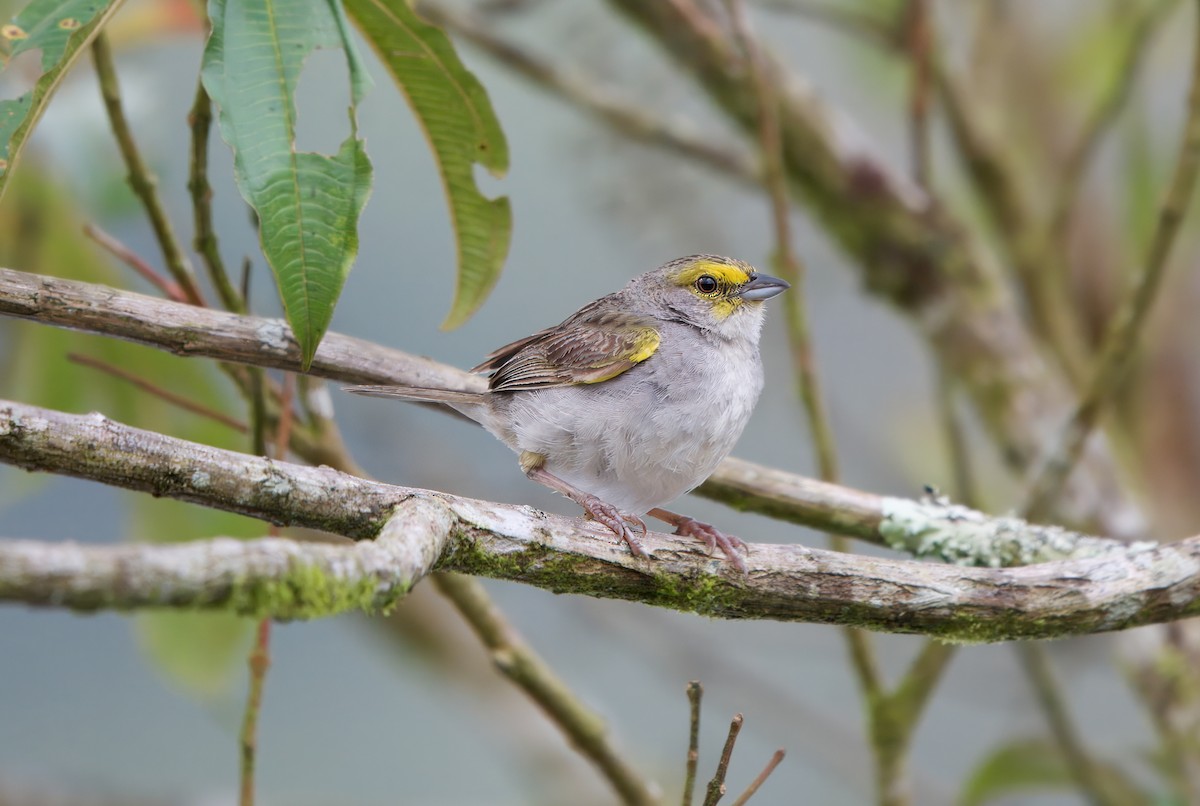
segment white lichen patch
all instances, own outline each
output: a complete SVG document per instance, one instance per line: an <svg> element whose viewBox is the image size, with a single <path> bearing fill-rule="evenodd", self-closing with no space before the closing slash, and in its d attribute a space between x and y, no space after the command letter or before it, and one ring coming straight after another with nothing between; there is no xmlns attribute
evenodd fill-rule
<svg viewBox="0 0 1200 806"><path fill-rule="evenodd" d="M291 341L286 323L280 320L265 320L255 329L255 335L260 344L260 350L267 352L284 352L290 347Z"/></svg>
<svg viewBox="0 0 1200 806"><path fill-rule="evenodd" d="M919 558L929 558L959 565L999 568L1026 565L1060 559L1099 556L1116 552L1141 551L1145 543L1131 547L1117 541L1091 537L1060 527L1031 524L1017 517L990 516L960 505L953 504L941 496L918 500L884 497L882 504L884 518L879 531L893 549L910 553Z"/></svg>
<svg viewBox="0 0 1200 806"><path fill-rule="evenodd" d="M262 482L262 487L264 491L272 495L281 497L290 495L294 489L290 480L286 477L273 472L269 472Z"/></svg>
<svg viewBox="0 0 1200 806"><path fill-rule="evenodd" d="M211 476L207 471L195 470L191 476L190 481L192 488L200 490L208 488L211 483Z"/></svg>
<svg viewBox="0 0 1200 806"><path fill-rule="evenodd" d="M35 416L22 416L14 414L10 411L10 417L0 418L0 435L8 435L17 431L22 431L32 434L40 434L46 432L50 429L50 424L47 419Z"/></svg>

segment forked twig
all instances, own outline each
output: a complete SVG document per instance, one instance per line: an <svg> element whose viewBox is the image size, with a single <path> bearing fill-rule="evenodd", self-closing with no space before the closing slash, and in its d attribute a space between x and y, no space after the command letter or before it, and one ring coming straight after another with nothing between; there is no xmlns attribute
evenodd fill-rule
<svg viewBox="0 0 1200 806"><path fill-rule="evenodd" d="M733 717L716 771L713 778L709 782L703 806L715 806L726 792L725 780L735 744L743 723L743 715L739 713Z"/></svg>

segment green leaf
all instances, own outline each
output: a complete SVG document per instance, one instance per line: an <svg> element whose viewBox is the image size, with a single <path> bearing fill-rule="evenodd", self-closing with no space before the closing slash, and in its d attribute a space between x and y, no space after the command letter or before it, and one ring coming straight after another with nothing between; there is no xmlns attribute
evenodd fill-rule
<svg viewBox="0 0 1200 806"><path fill-rule="evenodd" d="M22 53L41 50L41 71L32 89L15 99L0 99L0 198L4 193L20 153L35 125L64 74L120 5L120 0L34 0L8 22L0 26L0 72Z"/></svg>
<svg viewBox="0 0 1200 806"><path fill-rule="evenodd" d="M998 798L1032 790L1074 790L1078 788L1059 746L1045 738L1021 738L1002 745L985 758L970 775L958 801L961 806L981 806ZM1145 804L1151 802L1150 797L1136 786L1118 766L1106 762L1097 762L1098 778L1114 803L1129 804Z"/></svg>
<svg viewBox="0 0 1200 806"><path fill-rule="evenodd" d="M483 86L461 62L447 36L440 29L420 19L404 0L346 0L347 10L407 98L432 147L448 199L456 241L458 264L455 298L443 328L460 326L483 302L495 284L508 252L512 225L511 208L507 198L488 199L479 190L474 179L474 164L484 165L493 176L501 177L508 169L507 143Z"/></svg>
<svg viewBox="0 0 1200 806"><path fill-rule="evenodd" d="M303 366L306 370L327 327L358 248L357 221L370 192L372 171L362 140L357 136L356 109L369 84L337 0L211 0L208 8L213 28L204 54L202 72L205 88L218 108L220 128L235 157L235 176L240 192L258 215L262 248L277 281L287 318L303 354ZM343 48L351 76L350 134L334 156L295 151L295 90L305 58L316 48Z"/></svg>

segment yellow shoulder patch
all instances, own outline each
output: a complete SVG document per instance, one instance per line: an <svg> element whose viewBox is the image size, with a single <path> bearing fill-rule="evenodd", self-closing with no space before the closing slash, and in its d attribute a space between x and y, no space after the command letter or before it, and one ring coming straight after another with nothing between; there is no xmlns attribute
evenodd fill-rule
<svg viewBox="0 0 1200 806"><path fill-rule="evenodd" d="M661 337L657 329L648 327L640 329L634 340L633 348L626 359L635 364L646 360L657 350L661 341Z"/></svg>
<svg viewBox="0 0 1200 806"><path fill-rule="evenodd" d="M598 383L612 379L651 357L660 345L661 337L656 329L649 327L644 327L631 334L629 349L618 356L614 356L613 360L597 366L593 371L579 374L578 380L583 383Z"/></svg>

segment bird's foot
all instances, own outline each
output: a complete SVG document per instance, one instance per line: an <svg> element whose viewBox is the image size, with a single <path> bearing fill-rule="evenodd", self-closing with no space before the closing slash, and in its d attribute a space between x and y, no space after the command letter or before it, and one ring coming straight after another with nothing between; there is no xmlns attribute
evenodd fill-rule
<svg viewBox="0 0 1200 806"><path fill-rule="evenodd" d="M644 535L648 530L644 521L638 516L622 512L616 507L592 495L584 494L578 503L583 507L588 517L605 526L628 545L632 554L640 558L649 558L648 554L642 547L631 526L639 527Z"/></svg>
<svg viewBox="0 0 1200 806"><path fill-rule="evenodd" d="M743 552L748 553L748 545L738 537L726 534L709 524L686 516L660 509L652 510L650 514L675 526L675 535L692 537L703 542L710 556L718 547L731 564L743 573L747 573L748 569L742 556Z"/></svg>

